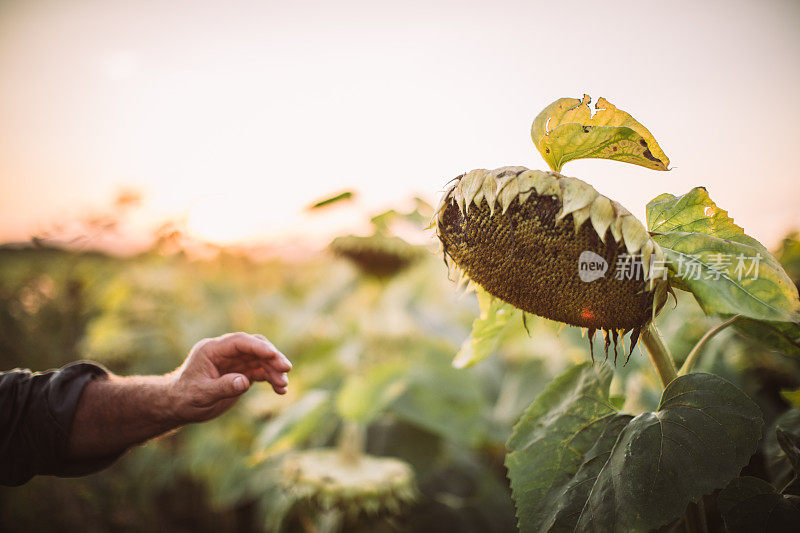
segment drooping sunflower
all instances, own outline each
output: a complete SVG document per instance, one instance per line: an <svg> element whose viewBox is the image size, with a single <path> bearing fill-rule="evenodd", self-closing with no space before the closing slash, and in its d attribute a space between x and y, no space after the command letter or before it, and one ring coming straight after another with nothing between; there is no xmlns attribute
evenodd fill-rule
<svg viewBox="0 0 800 533"><path fill-rule="evenodd" d="M386 235L377 231L369 236L361 236L351 235L338 237L331 242L330 249L335 254L351 261L366 275L381 279L388 279L403 271L424 256L424 251L419 247L415 246L396 236Z"/></svg>
<svg viewBox="0 0 800 533"><path fill-rule="evenodd" d="M416 498L415 476L412 468L402 460L385 457L376 457L360 453L353 457L342 454L340 450L332 448L320 448L289 453L282 463L281 483L297 500L305 500L324 510L335 508L345 511L353 518L362 513L374 515L385 513L396 514Z"/></svg>
<svg viewBox="0 0 800 533"><path fill-rule="evenodd" d="M600 194L586 182L551 171L530 170L524 167L504 167L493 170L478 169L458 176L445 192L433 222L447 263L448 257L473 282L490 294L528 313L588 329L590 344L597 329L604 332L606 355L612 340L615 348L620 337L630 331L632 351L640 334L664 304L668 290L664 253L639 220L618 203Z"/></svg>

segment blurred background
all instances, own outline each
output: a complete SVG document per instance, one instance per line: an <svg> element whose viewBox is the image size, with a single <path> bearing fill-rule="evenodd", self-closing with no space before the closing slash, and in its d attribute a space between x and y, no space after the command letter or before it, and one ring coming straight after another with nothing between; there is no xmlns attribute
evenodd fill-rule
<svg viewBox="0 0 800 533"><path fill-rule="evenodd" d="M800 226L800 183L795 156L800 140L800 4L792 0L697 2L429 2L51 1L0 0L0 370L23 366L41 371L83 358L99 361L118 374L172 371L199 338L239 330L265 333L295 362L289 396L278 398L259 386L222 419L179 431L133 451L104 473L78 480L38 478L19 489L0 489L0 529L83 531L289 531L374 530L513 531L514 513L503 466L504 443L521 412L560 369L589 356L581 331L542 320L512 321L496 354L473 368L456 370L450 364L479 312L474 296L456 291L426 225L445 182L467 170L512 165L545 168L529 137L529 125L538 111L558 97L603 96L647 125L671 160L672 171L660 173L607 161L572 162L564 173L582 178L644 220L644 205L659 193L682 194L700 184L751 235L775 251L796 283L800 276L800 248L792 231ZM399 459L413 469L415 498L398 503L382 493L358 507L379 504L379 513L349 512L347 495L326 510L312 509L292 487L280 482L285 458L309 449L335 445L344 428L356 423L366 433L364 453ZM774 420L788 405L779 391L800 386L797 360L750 345L731 331L719 335L703 364L745 388ZM645 358L636 351L613 385L633 414L657 406L658 382ZM691 299L680 296L680 314L666 310L658 320L675 354L685 353L711 325Z"/></svg>

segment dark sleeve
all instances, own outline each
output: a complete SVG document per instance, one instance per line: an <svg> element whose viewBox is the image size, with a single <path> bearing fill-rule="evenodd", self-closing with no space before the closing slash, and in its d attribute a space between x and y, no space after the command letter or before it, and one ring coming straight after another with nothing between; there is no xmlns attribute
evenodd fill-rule
<svg viewBox="0 0 800 533"><path fill-rule="evenodd" d="M18 369L0 374L0 485L22 485L35 475L77 476L85 475L104 468L113 462L118 456L96 460L71 460L68 455L69 437L78 402L85 386L92 380L105 378L109 373L99 365L86 362L78 362L67 365L59 370L37 373Z"/></svg>

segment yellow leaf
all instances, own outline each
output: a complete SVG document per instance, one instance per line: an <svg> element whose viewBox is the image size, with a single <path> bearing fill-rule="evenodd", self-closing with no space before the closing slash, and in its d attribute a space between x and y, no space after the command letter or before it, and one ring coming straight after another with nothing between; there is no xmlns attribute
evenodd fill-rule
<svg viewBox="0 0 800 533"><path fill-rule="evenodd" d="M549 105L533 120L531 135L534 143L553 171L560 171L563 164L574 159L593 158L609 159L638 165L655 170L668 170L669 160L659 146L652 134L629 114L616 108L613 104L601 97L595 105L596 112L592 117L589 105L591 98L585 94L582 100L571 98L562 98Z"/></svg>

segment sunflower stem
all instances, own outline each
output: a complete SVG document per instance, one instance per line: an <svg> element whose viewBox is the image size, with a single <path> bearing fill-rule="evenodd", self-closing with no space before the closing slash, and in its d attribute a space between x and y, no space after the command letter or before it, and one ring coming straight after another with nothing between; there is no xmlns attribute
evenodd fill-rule
<svg viewBox="0 0 800 533"><path fill-rule="evenodd" d="M358 422L350 421L345 421L339 435L338 446L339 453L344 463L357 463L364 453L365 448L366 432L364 426Z"/></svg>
<svg viewBox="0 0 800 533"><path fill-rule="evenodd" d="M663 341L654 324L651 324L642 332L641 339L660 379L663 387L665 387L678 376L677 370L672 357Z"/></svg>
<svg viewBox="0 0 800 533"><path fill-rule="evenodd" d="M641 339L649 355L664 388L678 376L674 360L654 324L650 324L642 333ZM705 514L702 502L696 504L690 501L684 516L684 525L687 533L706 533Z"/></svg>
<svg viewBox="0 0 800 533"><path fill-rule="evenodd" d="M741 317L741 315L736 315L725 321L708 331L698 342L687 357L679 371L679 375L685 375L691 372L693 368L697 363L701 352L710 339L725 328L733 323Z"/></svg>

